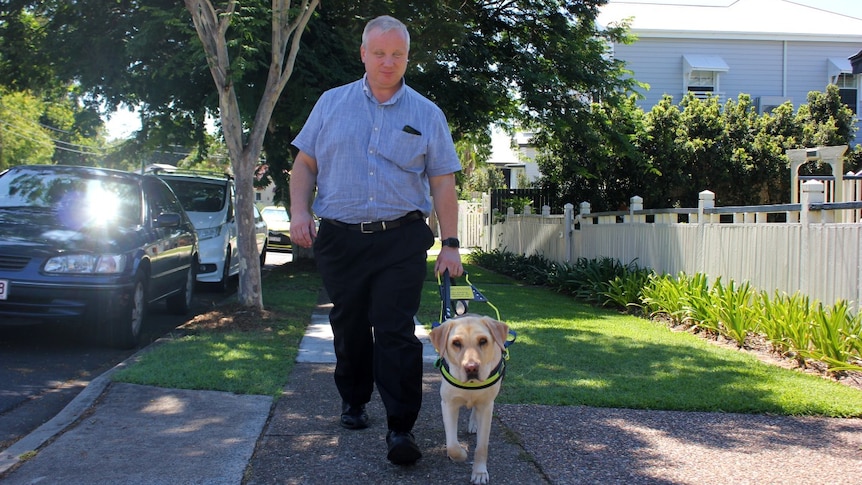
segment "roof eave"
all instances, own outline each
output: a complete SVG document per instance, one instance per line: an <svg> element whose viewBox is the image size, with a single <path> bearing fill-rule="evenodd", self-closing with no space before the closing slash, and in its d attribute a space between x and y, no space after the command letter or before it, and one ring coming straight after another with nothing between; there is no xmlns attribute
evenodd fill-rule
<svg viewBox="0 0 862 485"><path fill-rule="evenodd" d="M640 30L632 29L631 33L640 38L675 38L721 40L750 40L773 41L795 41L818 42L837 42L862 43L862 35L830 34L771 33L763 32L696 31L674 30Z"/></svg>

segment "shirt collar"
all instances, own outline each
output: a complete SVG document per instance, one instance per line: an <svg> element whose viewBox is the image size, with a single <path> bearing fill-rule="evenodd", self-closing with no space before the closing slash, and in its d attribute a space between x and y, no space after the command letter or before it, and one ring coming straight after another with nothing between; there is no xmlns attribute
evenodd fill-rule
<svg viewBox="0 0 862 485"><path fill-rule="evenodd" d="M402 96L407 87L406 83L402 77L401 85L394 95L388 100L380 104L374 96L368 83L367 77L367 73L363 75L362 82L362 88L365 94L368 98L376 103L383 105L391 105L397 103Z"/></svg>

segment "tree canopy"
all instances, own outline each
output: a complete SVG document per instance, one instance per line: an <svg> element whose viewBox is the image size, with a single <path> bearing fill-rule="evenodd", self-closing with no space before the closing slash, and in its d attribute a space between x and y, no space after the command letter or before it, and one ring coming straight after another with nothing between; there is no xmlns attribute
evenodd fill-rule
<svg viewBox="0 0 862 485"><path fill-rule="evenodd" d="M714 99L665 99L646 113L636 107L635 80L607 50L612 43L630 42L625 25L600 28L594 21L605 0L444 0L436 2L329 0L318 8L303 31L293 71L267 123L261 160L255 160L255 183L275 182L282 202L288 204L286 187L294 152L290 144L322 91L362 76L359 47L363 25L378 14L390 14L406 22L412 38L407 83L436 102L448 117L464 166L464 182L485 188L495 177L477 169L488 156L491 124L533 132L543 176L538 185L554 194L557 203L591 201L596 211L622 208L632 195L641 195L649 207L692 204L700 190L714 190L722 203L776 203L787 197L786 148L846 143L852 138L855 118L832 89L813 94L797 112L787 104L766 115L757 115L746 95L721 105ZM174 0L10 0L0 5L0 107L20 104L34 138L69 150L55 150L52 162L120 165L152 158L177 146L194 149L190 161L214 160L210 152L226 153L206 131L212 119L221 130L219 98L204 48L188 9ZM225 36L243 138L250 136L267 82L272 51L271 0L250 0L236 3ZM116 151L102 152L100 113L121 105L138 107L143 128ZM0 163L26 143L20 136L12 144L9 125L0 125ZM848 166L857 166L862 156L857 147ZM34 145L31 159L46 159ZM226 8L231 2L213 2Z"/></svg>

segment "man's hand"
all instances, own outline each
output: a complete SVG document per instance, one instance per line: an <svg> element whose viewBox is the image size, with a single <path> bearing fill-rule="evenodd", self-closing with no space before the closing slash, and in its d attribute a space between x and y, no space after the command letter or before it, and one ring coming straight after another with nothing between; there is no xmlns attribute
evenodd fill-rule
<svg viewBox="0 0 862 485"><path fill-rule="evenodd" d="M316 183L317 169L317 161L304 152L300 151L295 158L290 179L290 195L291 201L290 220L291 242L305 248L310 248L317 235L315 222L310 209L313 191Z"/></svg>
<svg viewBox="0 0 862 485"><path fill-rule="evenodd" d="M290 237L292 243L304 248L310 248L317 235L316 225L313 217L308 213L292 215L290 225Z"/></svg>
<svg viewBox="0 0 862 485"><path fill-rule="evenodd" d="M441 275L447 270L449 271L449 275L454 278L463 275L464 271L458 248L447 247L443 246L436 260L435 267L435 275Z"/></svg>

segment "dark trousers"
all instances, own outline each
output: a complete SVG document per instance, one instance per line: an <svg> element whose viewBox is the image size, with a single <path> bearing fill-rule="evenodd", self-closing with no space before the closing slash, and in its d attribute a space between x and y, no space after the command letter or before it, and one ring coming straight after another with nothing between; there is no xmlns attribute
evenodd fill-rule
<svg viewBox="0 0 862 485"><path fill-rule="evenodd" d="M370 234L353 231L322 221L314 247L314 253L328 295L333 304L330 316L337 362L334 379L342 400L353 405L369 403L375 382L386 410L389 430L410 432L418 416L422 397L422 344L415 336L414 317L419 307L423 284L427 271L427 251L433 243L433 233L421 219L394 229Z"/></svg>

